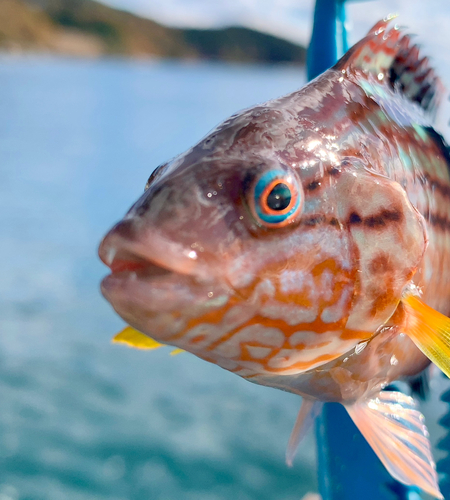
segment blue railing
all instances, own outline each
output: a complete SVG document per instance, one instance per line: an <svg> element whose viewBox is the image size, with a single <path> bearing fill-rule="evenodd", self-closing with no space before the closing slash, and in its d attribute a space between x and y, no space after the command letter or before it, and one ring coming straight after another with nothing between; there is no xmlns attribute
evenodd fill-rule
<svg viewBox="0 0 450 500"><path fill-rule="evenodd" d="M311 80L335 64L338 59L348 50L347 34L345 24L345 6L343 1L335 0L316 0L313 29L307 56L307 71L308 79Z"/></svg>
<svg viewBox="0 0 450 500"><path fill-rule="evenodd" d="M354 424L343 407L335 403L326 403L321 414L317 419L316 428L318 463L318 478L319 490L323 500L355 500L361 498L365 500L420 500L421 496L416 488L407 487L393 479L386 470ZM348 49L345 22L345 0L316 0L313 29L307 59L307 72L309 81L333 65ZM447 456L438 463L437 468L442 477L440 485L442 494L450 500L450 406L448 413L440 421L440 425L448 432L439 444L439 448L447 453ZM450 404L450 382L447 378L449 390L443 392L440 399Z"/></svg>
<svg viewBox="0 0 450 500"><path fill-rule="evenodd" d="M444 402L448 404L448 411L439 421L440 425L445 429L446 433L439 443L438 448L446 453L446 455L442 460L438 462L437 467L438 472L443 475L440 484L441 491L446 499L450 499L450 381L446 377L446 389L443 390L440 398Z"/></svg>

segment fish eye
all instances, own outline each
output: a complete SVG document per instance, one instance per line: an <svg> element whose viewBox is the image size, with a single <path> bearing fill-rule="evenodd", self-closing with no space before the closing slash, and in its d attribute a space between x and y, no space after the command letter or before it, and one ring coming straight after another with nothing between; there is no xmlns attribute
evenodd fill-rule
<svg viewBox="0 0 450 500"><path fill-rule="evenodd" d="M249 205L253 215L259 224L263 226L273 228L282 227L294 222L302 207L303 203L303 194L299 182L294 174L281 170L276 169L264 172L256 178L250 191Z"/></svg>

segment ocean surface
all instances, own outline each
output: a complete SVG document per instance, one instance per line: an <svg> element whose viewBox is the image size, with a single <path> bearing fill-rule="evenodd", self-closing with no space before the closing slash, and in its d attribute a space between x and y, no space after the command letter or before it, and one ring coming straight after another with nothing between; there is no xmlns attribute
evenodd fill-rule
<svg viewBox="0 0 450 500"><path fill-rule="evenodd" d="M188 354L169 356L169 348L151 352L136 351L110 342L111 337L124 326L99 293L99 282L108 270L97 259L96 248L104 232L120 218L142 191L150 173L157 165L186 149L234 111L299 88L306 79L301 68L158 62L84 61L43 58L4 58L0 64L0 500L274 500L300 500L305 493L316 490L314 437L307 438L292 470L284 464L285 447L300 404L300 398L271 389L256 386Z"/></svg>

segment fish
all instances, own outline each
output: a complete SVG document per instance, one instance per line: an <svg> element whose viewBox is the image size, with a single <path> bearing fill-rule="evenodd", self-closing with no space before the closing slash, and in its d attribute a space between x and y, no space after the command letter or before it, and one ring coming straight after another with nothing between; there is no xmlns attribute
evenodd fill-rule
<svg viewBox="0 0 450 500"><path fill-rule="evenodd" d="M325 401L341 403L391 475L404 484L414 485L437 498L442 498L424 418L413 398L394 390L385 390L391 382L419 375L432 362L450 376L450 210L450 153L444 139L433 125L445 91L441 80L406 31L387 18L379 22L332 67L297 91L232 115L190 149L154 169L142 195L121 221L107 233L99 248L99 256L112 272L101 282L102 293L128 325L114 341L149 350L166 344L193 354L257 384L291 392L304 398L288 446L286 460L291 465L296 449Z"/></svg>

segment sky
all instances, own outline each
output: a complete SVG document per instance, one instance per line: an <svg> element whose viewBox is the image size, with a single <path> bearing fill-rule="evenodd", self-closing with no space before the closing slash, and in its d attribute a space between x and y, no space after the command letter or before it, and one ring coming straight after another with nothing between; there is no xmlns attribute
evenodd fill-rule
<svg viewBox="0 0 450 500"><path fill-rule="evenodd" d="M310 38L315 0L100 0L109 5L131 11L140 15L148 17L167 25L175 26L207 28L235 25L242 25L279 36L307 46ZM428 56L442 79L446 88L450 90L450 0L354 0L347 2L347 27L349 34L349 44L352 45L365 35L376 22L391 13L399 14L397 24L407 27L409 32L417 35L416 41L422 48L422 53ZM450 102L441 108L439 122L446 119L450 111Z"/></svg>
<svg viewBox="0 0 450 500"><path fill-rule="evenodd" d="M112 6L128 10L172 26L207 27L216 27L230 25L242 25L268 32L306 45L310 35L314 0L136 0L101 0ZM449 52L447 48L450 37L447 28L450 24L450 2L445 0L376 0L369 1L353 1L348 3L348 23L350 30L350 41L355 43L378 20L393 12L400 14L399 23L408 26L431 46L433 51L438 53L442 50Z"/></svg>

